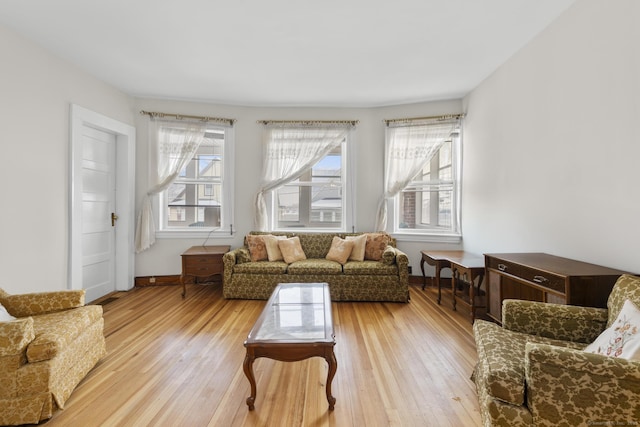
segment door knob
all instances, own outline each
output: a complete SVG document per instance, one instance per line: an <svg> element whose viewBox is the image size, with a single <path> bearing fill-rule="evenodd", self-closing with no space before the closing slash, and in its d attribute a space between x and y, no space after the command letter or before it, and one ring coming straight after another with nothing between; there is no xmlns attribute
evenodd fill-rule
<svg viewBox="0 0 640 427"><path fill-rule="evenodd" d="M115 226L116 221L118 220L118 216L113 212L111 214L111 221L112 227Z"/></svg>

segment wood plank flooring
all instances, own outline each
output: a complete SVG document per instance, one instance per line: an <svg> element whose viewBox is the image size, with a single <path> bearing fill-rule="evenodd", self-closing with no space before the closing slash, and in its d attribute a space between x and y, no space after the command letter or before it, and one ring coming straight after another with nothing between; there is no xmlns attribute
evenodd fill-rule
<svg viewBox="0 0 640 427"><path fill-rule="evenodd" d="M63 411L58 411L45 426L339 426L480 426L480 417L474 384L469 378L477 358L467 311L452 312L450 299L444 298L441 307L435 303L435 290L411 286L411 303L333 303L338 370L331 386L337 400L335 410L329 412L325 394L327 365L323 358L314 358L299 362L287 363L261 358L254 363L257 386L255 411L248 411L245 401L250 389L242 367L245 352L243 342L266 301L223 300L220 284L206 285L188 285L186 300L181 299L179 286L147 287L113 295L104 307L105 327L108 354L76 388Z"/></svg>

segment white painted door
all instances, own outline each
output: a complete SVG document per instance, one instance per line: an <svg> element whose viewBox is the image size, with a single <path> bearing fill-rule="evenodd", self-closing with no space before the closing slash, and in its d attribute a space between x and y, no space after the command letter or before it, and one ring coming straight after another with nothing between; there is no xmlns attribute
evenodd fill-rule
<svg viewBox="0 0 640 427"><path fill-rule="evenodd" d="M117 222L115 200L116 190L115 179L116 135L84 125L82 129L82 164L81 168L82 196L82 227L81 231L82 263L82 286L86 291L86 301L92 301L107 294L115 291L115 231Z"/></svg>

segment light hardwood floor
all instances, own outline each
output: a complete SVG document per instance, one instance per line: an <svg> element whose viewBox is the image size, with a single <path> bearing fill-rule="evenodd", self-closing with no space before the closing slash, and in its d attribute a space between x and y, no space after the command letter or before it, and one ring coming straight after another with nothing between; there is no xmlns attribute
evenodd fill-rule
<svg viewBox="0 0 640 427"><path fill-rule="evenodd" d="M186 300L181 299L179 286L139 287L129 292L116 294L104 305L105 331L108 353L74 391L64 410L57 413L45 426L339 426L480 426L480 417L474 384L469 378L477 358L467 311L452 312L450 299L445 297L441 306L436 305L434 289L411 286L411 303L333 303L338 370L331 386L337 400L335 410L329 412L325 394L327 365L323 358L314 358L299 362L287 363L260 358L254 364L257 386L255 411L248 411L245 401L249 393L249 383L243 373L244 339L266 302L222 299L220 284L207 285L188 285Z"/></svg>

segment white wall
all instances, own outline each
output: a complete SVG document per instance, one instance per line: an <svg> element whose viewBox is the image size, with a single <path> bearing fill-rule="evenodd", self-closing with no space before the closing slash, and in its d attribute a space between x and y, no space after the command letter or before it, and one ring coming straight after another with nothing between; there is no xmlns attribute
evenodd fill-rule
<svg viewBox="0 0 640 427"><path fill-rule="evenodd" d="M2 164L0 171L1 192L0 225L0 287L11 293L31 292L67 289L69 184L68 180L69 134L69 107L74 103L123 122L133 124L132 99L66 62L53 56L5 27L0 26L0 115L0 140Z"/></svg>
<svg viewBox="0 0 640 427"><path fill-rule="evenodd" d="M463 204L465 249L476 253L540 251L640 273L640 198L637 193L640 182L640 106L640 3L635 0L579 0L549 27L481 84L466 97Z"/></svg>
<svg viewBox="0 0 640 427"><path fill-rule="evenodd" d="M277 120L359 120L356 132L356 231L373 231L378 201L383 191L384 119L436 115L462 112L462 100L425 103L372 109L238 107L152 99L136 99L136 110L211 116L237 119L235 126L236 157L235 168L235 215L234 229L236 233L232 239L209 239L209 244L230 244L233 248L242 245L244 235L254 229L252 203L260 183L262 168L262 126L256 122L264 119ZM136 276L180 274L181 268L180 254L190 246L201 244L204 239L158 239L154 246L136 256ZM137 201L138 207L148 188L148 117L140 115L137 120ZM419 251L429 246L413 242L399 242L397 246L408 253L416 275L419 270Z"/></svg>

